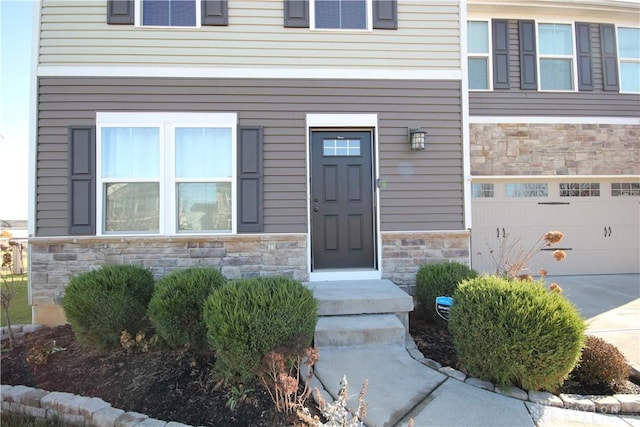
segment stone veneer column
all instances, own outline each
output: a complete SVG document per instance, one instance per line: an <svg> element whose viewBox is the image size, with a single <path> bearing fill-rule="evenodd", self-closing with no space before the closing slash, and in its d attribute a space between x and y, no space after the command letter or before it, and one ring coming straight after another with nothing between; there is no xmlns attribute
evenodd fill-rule
<svg viewBox="0 0 640 427"><path fill-rule="evenodd" d="M50 325L66 323L61 306L64 290L71 277L108 264L134 264L149 268L157 279L177 269L200 266L217 267L228 279L280 275L303 281L308 280L307 265L307 236L303 234L256 235L168 237L92 237L34 238L29 240L30 262L30 282L33 310L33 322Z"/></svg>
<svg viewBox="0 0 640 427"><path fill-rule="evenodd" d="M464 229L459 231L425 232L382 232L382 278L391 280L410 295L414 295L416 273L421 266L425 264L456 261L468 265L470 264L470 233Z"/></svg>

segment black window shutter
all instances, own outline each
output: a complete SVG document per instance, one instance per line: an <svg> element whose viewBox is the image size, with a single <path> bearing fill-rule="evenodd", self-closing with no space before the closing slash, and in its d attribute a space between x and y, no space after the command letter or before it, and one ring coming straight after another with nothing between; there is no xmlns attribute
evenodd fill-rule
<svg viewBox="0 0 640 427"><path fill-rule="evenodd" d="M284 27L301 28L309 28L309 0L284 0Z"/></svg>
<svg viewBox="0 0 640 427"><path fill-rule="evenodd" d="M508 42L508 20L492 20L493 68L493 85L494 89L510 89L509 76L509 65Z"/></svg>
<svg viewBox="0 0 640 427"><path fill-rule="evenodd" d="M95 165L96 161L95 130L95 126L69 126L68 145L69 183L68 188L69 203L68 208L69 235L89 234L94 235L96 231L96 200Z"/></svg>
<svg viewBox="0 0 640 427"><path fill-rule="evenodd" d="M397 0L373 0L373 29L398 29L397 16Z"/></svg>
<svg viewBox="0 0 640 427"><path fill-rule="evenodd" d="M238 232L262 232L264 227L263 211L263 128L258 126L240 126L238 132L238 223L237 228Z"/></svg>
<svg viewBox="0 0 640 427"><path fill-rule="evenodd" d="M521 89L530 90L537 90L537 78L536 63L537 59L536 54L536 31L535 22L527 20L528 21L521 20L519 24L520 62Z"/></svg>
<svg viewBox="0 0 640 427"><path fill-rule="evenodd" d="M134 0L107 0L107 24L113 24L134 25Z"/></svg>
<svg viewBox="0 0 640 427"><path fill-rule="evenodd" d="M202 18L201 25L206 26L228 26L228 0L201 0L201 12Z"/></svg>
<svg viewBox="0 0 640 427"><path fill-rule="evenodd" d="M619 83L617 62L617 53L615 27L613 24L600 24L601 49L602 55L603 77L603 90L608 91L619 91Z"/></svg>
<svg viewBox="0 0 640 427"><path fill-rule="evenodd" d="M580 91L590 91L594 90L592 60L592 51L590 31L590 24L576 22L575 26L576 36L576 44L578 67L578 87Z"/></svg>

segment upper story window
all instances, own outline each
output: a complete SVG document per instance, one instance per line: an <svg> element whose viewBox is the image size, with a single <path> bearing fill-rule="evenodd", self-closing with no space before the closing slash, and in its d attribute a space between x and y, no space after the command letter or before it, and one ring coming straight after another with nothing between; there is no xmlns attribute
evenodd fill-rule
<svg viewBox="0 0 640 427"><path fill-rule="evenodd" d="M227 0L107 0L107 23L113 25L129 25L155 27L189 27L212 26L228 26L228 11Z"/></svg>
<svg viewBox="0 0 640 427"><path fill-rule="evenodd" d="M165 234L188 233L230 233L234 231L233 211L235 166L236 115L220 113L205 114L173 113L97 113L98 184L97 189L99 234Z"/></svg>
<svg viewBox="0 0 640 427"><path fill-rule="evenodd" d="M636 28L618 27L619 66L620 76L620 90L623 92L640 92L640 28Z"/></svg>
<svg viewBox="0 0 640 427"><path fill-rule="evenodd" d="M316 0L311 2L312 6L311 11L314 28L319 29L361 30L366 30L370 29L371 0Z"/></svg>
<svg viewBox="0 0 640 427"><path fill-rule="evenodd" d="M574 89L574 53L573 30L571 24L540 23L538 27L539 80L541 90L556 90L569 91Z"/></svg>
<svg viewBox="0 0 640 427"><path fill-rule="evenodd" d="M144 26L188 27L195 27L200 25L199 19L196 18L200 16L200 1L192 0L140 0L137 5L139 12L135 15L140 17L139 25Z"/></svg>
<svg viewBox="0 0 640 427"><path fill-rule="evenodd" d="M490 60L489 23L486 21L469 21L467 24L468 67L469 85L469 90L486 90L490 89Z"/></svg>

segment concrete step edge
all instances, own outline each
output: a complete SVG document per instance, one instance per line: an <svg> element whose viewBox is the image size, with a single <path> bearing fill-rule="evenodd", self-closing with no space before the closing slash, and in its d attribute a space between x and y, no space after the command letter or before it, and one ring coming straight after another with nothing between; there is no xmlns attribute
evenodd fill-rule
<svg viewBox="0 0 640 427"><path fill-rule="evenodd" d="M362 345L394 345L403 346L405 342L405 328L401 321L393 314L378 315L340 316L319 317L314 337L316 347L342 347Z"/></svg>

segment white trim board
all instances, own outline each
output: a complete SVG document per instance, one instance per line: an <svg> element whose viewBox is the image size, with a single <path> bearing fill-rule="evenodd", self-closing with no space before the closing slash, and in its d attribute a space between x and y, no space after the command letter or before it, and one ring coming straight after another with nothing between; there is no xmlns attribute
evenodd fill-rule
<svg viewBox="0 0 640 427"><path fill-rule="evenodd" d="M460 0L460 48L460 60L463 79L462 78L461 85L462 95L461 99L462 121L461 125L463 160L463 198L464 220L464 228L469 230L472 226L471 201L471 189L470 185L471 167L469 119L470 118L469 109L468 65L467 54L468 47L467 44L467 13L466 0ZM490 36L491 38L491 31L489 31ZM489 57L488 61L491 62Z"/></svg>
<svg viewBox="0 0 640 427"><path fill-rule="evenodd" d="M640 125L640 118L624 117L591 117L587 116L579 117L555 116L469 116L469 124L498 124L502 123L509 124L515 124L519 123L530 124L609 124L632 125Z"/></svg>
<svg viewBox="0 0 640 427"><path fill-rule="evenodd" d="M360 270L356 271L342 270L337 271L321 272L309 272L309 282L333 281L364 280L379 280L383 277L381 271L377 270Z"/></svg>
<svg viewBox="0 0 640 427"><path fill-rule="evenodd" d="M369 68L365 69L342 68L330 69L304 68L267 68L263 67L247 68L178 67L111 66L46 66L40 65L37 70L38 77L144 77L193 78L254 78L277 79L381 79L398 80L462 80L462 74L461 69L431 70L373 69Z"/></svg>

